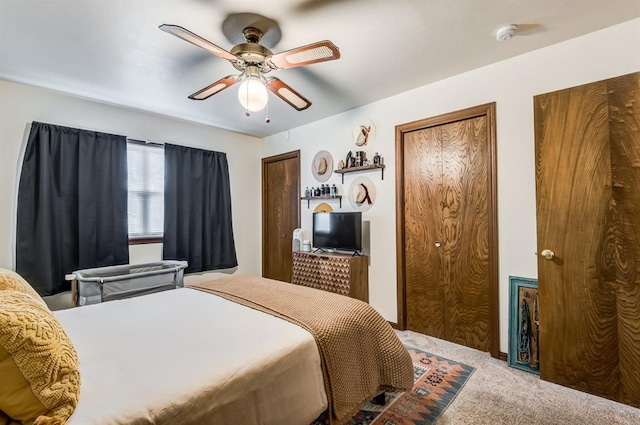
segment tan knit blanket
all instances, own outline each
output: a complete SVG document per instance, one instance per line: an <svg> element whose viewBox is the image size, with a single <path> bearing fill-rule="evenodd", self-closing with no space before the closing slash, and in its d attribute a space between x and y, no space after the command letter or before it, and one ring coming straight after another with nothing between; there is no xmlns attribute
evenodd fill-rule
<svg viewBox="0 0 640 425"><path fill-rule="evenodd" d="M188 286L215 294L224 298L286 320L303 328L314 336L320 353L328 405L330 424L342 424L352 417L360 408L362 404L382 391L406 391L413 387L413 369L410 357L390 326L372 307L361 301L340 295L282 282L249 275L235 275L230 277Z"/></svg>

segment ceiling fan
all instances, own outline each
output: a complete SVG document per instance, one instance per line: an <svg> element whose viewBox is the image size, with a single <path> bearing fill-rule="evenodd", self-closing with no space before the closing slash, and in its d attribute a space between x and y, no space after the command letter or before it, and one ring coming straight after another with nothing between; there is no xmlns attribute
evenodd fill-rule
<svg viewBox="0 0 640 425"><path fill-rule="evenodd" d="M297 110L301 111L310 107L311 102L278 78L273 76L264 77L267 73L277 70L299 67L340 58L339 48L330 41L326 40L306 45L289 50L274 54L271 50L260 43L265 31L254 26L245 26L242 32L245 41L236 45L229 51L218 46L180 26L167 24L162 24L159 29L182 39L214 55L227 60L242 74L238 75L228 75L189 96L192 100L204 100L241 81L238 95L239 101L245 107L247 117L252 112L258 111L266 107L268 96L267 89Z"/></svg>

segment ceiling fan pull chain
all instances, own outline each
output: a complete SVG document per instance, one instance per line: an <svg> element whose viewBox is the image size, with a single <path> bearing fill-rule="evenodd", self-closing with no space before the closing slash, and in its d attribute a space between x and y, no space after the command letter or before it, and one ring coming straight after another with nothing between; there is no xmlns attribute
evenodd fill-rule
<svg viewBox="0 0 640 425"><path fill-rule="evenodd" d="M248 118L251 114L249 110L249 86L247 83L246 88L246 107L245 114Z"/></svg>
<svg viewBox="0 0 640 425"><path fill-rule="evenodd" d="M267 114L265 119L265 123L269 124L271 120L270 121L269 106L268 96L267 99L267 105L266 103L267 110Z"/></svg>

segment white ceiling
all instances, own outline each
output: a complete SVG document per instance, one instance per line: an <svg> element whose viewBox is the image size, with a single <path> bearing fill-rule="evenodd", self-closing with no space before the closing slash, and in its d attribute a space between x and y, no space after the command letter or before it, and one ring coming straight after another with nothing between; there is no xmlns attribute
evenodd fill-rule
<svg viewBox="0 0 640 425"><path fill-rule="evenodd" d="M255 136L274 134L485 65L635 18L640 16L640 0L240 0L70 0L64 1L0 0L0 78L34 85L113 104L159 113ZM191 101L187 96L224 76L237 73L230 63L159 30L158 25L165 23L180 25L228 50L235 44L228 41L222 31L222 23L230 13L256 12L278 21L283 37L271 50L278 52L325 39L333 41L340 49L342 59L272 73L313 102L312 107L299 113L274 96L269 97L271 124L264 123L265 111L246 117L237 99L237 89L233 87L204 101ZM522 28L517 37L508 42L495 41L495 32L499 25L516 23Z"/></svg>

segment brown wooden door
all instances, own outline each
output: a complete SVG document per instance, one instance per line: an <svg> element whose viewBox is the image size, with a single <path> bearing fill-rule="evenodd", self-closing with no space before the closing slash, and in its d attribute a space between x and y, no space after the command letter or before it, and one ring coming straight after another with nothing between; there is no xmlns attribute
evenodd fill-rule
<svg viewBox="0 0 640 425"><path fill-rule="evenodd" d="M398 127L398 168L402 176L398 186L399 200L399 283L403 283L403 291L399 292L399 298L404 298L405 325L409 329L499 355L497 293L497 239L495 235L495 190L493 128L493 104L404 125Z"/></svg>
<svg viewBox="0 0 640 425"><path fill-rule="evenodd" d="M300 158L299 151L292 152L262 159L262 218L263 235L262 254L262 273L264 277L291 282L292 272L292 231L300 226Z"/></svg>
<svg viewBox="0 0 640 425"><path fill-rule="evenodd" d="M538 254L550 249L556 256L548 260L540 257L538 263L540 310L540 370L542 379L640 407L640 222L640 85L640 73L630 75L546 94L535 97L537 220Z"/></svg>
<svg viewBox="0 0 640 425"><path fill-rule="evenodd" d="M440 127L431 127L405 133L404 154L405 158L404 167L405 184L404 189L404 214L405 222L404 231L406 307L406 327L424 334L446 339L448 325L446 323L444 270L441 266L445 259L444 250L435 248L435 243L442 241L442 220L440 206L442 179L442 140Z"/></svg>

